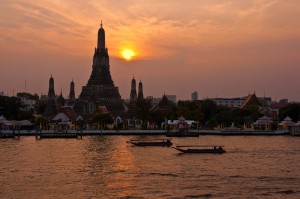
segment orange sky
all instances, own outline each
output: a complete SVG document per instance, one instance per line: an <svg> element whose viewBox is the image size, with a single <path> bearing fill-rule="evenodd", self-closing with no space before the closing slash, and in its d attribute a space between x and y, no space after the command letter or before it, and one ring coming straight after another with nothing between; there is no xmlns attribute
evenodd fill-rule
<svg viewBox="0 0 300 199"><path fill-rule="evenodd" d="M55 90L58 95L62 87L64 97L68 96L70 81L74 79L76 91L76 96L80 94L82 86L86 85L90 75L94 50L97 42L97 33L101 19L106 33L106 45L109 51L112 77L115 85L119 87L122 98L129 98L130 84L133 75L144 83L144 95L160 97L163 93L176 95L180 99L190 99L192 91L197 91L200 98L213 97L239 97L255 91L258 96L263 96L265 91L266 95L277 99L286 98L296 101L300 101L299 77L300 71L300 0L294 0L173 0L154 0L150 1L136 0L91 0L87 1L73 0L0 0L0 91L10 94L25 91L25 79L27 83L27 92L42 94L48 92L48 82L52 73L55 81ZM124 47L134 49L137 54L133 61L126 61L120 57L120 52Z"/></svg>

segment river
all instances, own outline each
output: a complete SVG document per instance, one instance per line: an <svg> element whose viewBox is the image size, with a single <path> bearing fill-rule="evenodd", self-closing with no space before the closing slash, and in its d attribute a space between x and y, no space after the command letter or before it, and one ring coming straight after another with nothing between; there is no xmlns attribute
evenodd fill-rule
<svg viewBox="0 0 300 199"><path fill-rule="evenodd" d="M0 139L0 152L1 156L0 167L0 198L148 198L274 198L300 198L300 137L282 136L204 136L185 138L172 138L173 145L212 145L216 144L223 145L227 152L223 154L181 154L171 147L134 147L126 142L130 139L139 139L141 136L85 136L81 139L46 139L36 140L34 136L23 136L19 140L7 139ZM163 138L163 136L148 136L142 138Z"/></svg>

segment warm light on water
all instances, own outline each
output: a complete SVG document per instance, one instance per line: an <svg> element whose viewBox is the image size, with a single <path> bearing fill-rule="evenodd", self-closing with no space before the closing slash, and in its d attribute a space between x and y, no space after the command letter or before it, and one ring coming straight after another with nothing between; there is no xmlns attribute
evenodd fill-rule
<svg viewBox="0 0 300 199"><path fill-rule="evenodd" d="M222 198L300 198L300 173L299 169L300 155L299 138L284 136L202 136L198 138L173 138L172 142L176 145L197 144L223 144L228 152L220 155L212 154L180 154L174 149L170 147L133 147L126 143L129 139L141 137L125 136L96 136L92 137L85 137L81 140L71 139L48 139L37 140L33 137L21 137L20 140L5 139L0 140L0 151L1 155L0 170L0 198L199 198L203 197Z"/></svg>

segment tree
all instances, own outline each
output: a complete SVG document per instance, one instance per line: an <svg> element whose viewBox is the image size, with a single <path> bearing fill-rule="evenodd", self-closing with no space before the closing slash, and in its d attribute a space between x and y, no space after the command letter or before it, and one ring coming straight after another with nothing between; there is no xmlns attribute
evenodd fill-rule
<svg viewBox="0 0 300 199"><path fill-rule="evenodd" d="M201 111L203 114L203 120L204 124L208 121L209 121L212 116L216 113L217 109L217 105L214 101L210 100L203 100L201 103Z"/></svg>
<svg viewBox="0 0 300 199"><path fill-rule="evenodd" d="M201 105L199 102L195 101L179 101L177 104L177 117L176 119L181 116L182 116L186 119L194 120L198 121L203 120L204 115L201 109Z"/></svg>
<svg viewBox="0 0 300 199"><path fill-rule="evenodd" d="M114 121L110 113L97 113L99 114L95 114L92 118L92 122L95 123L104 122L106 124L110 124L114 122Z"/></svg>
<svg viewBox="0 0 300 199"><path fill-rule="evenodd" d="M297 122L300 118L300 103L289 103L287 106L279 110L279 117L280 121L284 120L284 117L285 119L288 115L294 122Z"/></svg>
<svg viewBox="0 0 300 199"><path fill-rule="evenodd" d="M37 114L43 114L47 105L47 102L45 101L39 100L35 105L35 110Z"/></svg>
<svg viewBox="0 0 300 199"><path fill-rule="evenodd" d="M33 96L31 93L22 92L18 92L20 93L17 93L17 97L21 98L22 97L33 100L38 101L39 100L39 96L35 93Z"/></svg>
<svg viewBox="0 0 300 199"><path fill-rule="evenodd" d="M136 118L141 120L145 122L149 120L149 115L151 107L152 107L151 102L150 100L146 99L138 99L136 105Z"/></svg>
<svg viewBox="0 0 300 199"><path fill-rule="evenodd" d="M4 96L0 96L0 115L2 115L8 119L10 120L17 119L18 119L18 114L21 107L21 100L19 98L13 97Z"/></svg>

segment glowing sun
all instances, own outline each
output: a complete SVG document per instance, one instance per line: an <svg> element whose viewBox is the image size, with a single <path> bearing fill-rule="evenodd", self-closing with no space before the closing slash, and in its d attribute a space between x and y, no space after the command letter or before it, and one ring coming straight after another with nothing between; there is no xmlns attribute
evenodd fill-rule
<svg viewBox="0 0 300 199"><path fill-rule="evenodd" d="M133 57L137 54L135 52L129 49L124 49L121 53L123 58L128 61L132 59L132 57Z"/></svg>

